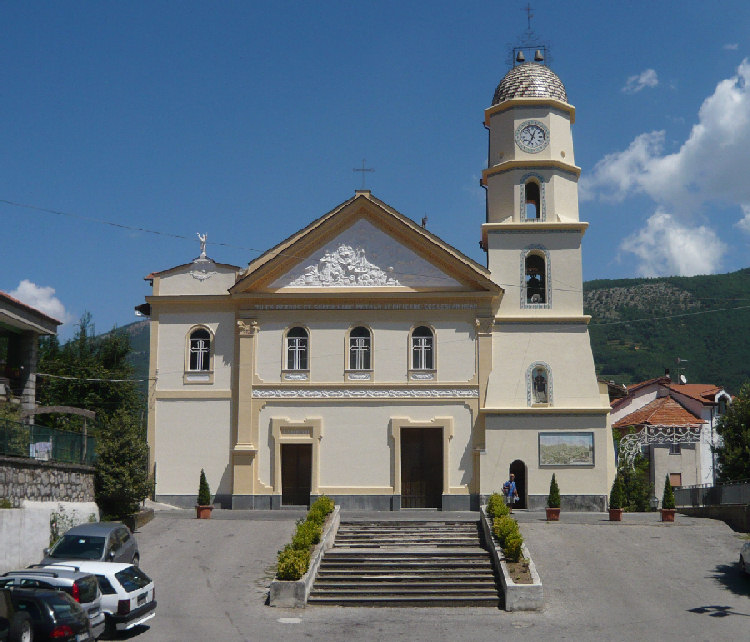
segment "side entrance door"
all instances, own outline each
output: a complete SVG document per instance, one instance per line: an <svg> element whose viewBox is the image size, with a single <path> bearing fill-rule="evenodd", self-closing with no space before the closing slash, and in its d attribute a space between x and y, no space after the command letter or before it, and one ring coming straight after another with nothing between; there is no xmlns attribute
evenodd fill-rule
<svg viewBox="0 0 750 642"><path fill-rule="evenodd" d="M443 461L442 428L402 428L401 433L401 508L441 508L443 483Z"/></svg>
<svg viewBox="0 0 750 642"><path fill-rule="evenodd" d="M282 503L282 505L309 505L310 501L312 464L312 444L281 444L281 451Z"/></svg>

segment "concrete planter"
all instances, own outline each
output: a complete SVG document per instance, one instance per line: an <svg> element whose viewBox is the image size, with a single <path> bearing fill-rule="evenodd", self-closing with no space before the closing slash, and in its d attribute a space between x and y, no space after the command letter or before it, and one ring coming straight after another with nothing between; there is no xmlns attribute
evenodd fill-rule
<svg viewBox="0 0 750 642"><path fill-rule="evenodd" d="M340 506L335 506L334 510L328 517L324 525L320 543L316 545L311 554L310 563L307 573L297 581L286 581L274 579L271 583L269 594L269 605L274 607L301 608L305 607L321 561L326 551L332 547L340 524Z"/></svg>
<svg viewBox="0 0 750 642"><path fill-rule="evenodd" d="M196 513L196 519L210 519L213 508L213 505L195 505Z"/></svg>
<svg viewBox="0 0 750 642"><path fill-rule="evenodd" d="M609 517L610 521L622 521L623 509L619 508L609 508Z"/></svg>
<svg viewBox="0 0 750 642"><path fill-rule="evenodd" d="M675 509L661 509L661 522L675 522Z"/></svg>
<svg viewBox="0 0 750 642"><path fill-rule="evenodd" d="M547 521L559 521L561 508L552 508L548 507L544 510L546 510L546 517Z"/></svg>
<svg viewBox="0 0 750 642"><path fill-rule="evenodd" d="M506 611L528 611L541 610L544 606L543 587L542 582L525 543L522 548L522 554L529 562L529 570L532 577L532 584L517 584L511 579L503 553L492 532L492 523L486 512L486 506L481 506L481 521L485 539L489 547L493 562L500 578L504 595L504 607Z"/></svg>

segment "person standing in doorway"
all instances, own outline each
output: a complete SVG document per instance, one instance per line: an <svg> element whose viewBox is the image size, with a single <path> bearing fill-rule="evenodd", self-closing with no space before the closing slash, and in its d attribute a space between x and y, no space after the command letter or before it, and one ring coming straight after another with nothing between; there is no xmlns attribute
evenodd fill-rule
<svg viewBox="0 0 750 642"><path fill-rule="evenodd" d="M518 500L518 493L515 480L515 476L512 472L509 477L509 480L504 483L503 488L503 493L505 496L506 503L512 513L513 504Z"/></svg>

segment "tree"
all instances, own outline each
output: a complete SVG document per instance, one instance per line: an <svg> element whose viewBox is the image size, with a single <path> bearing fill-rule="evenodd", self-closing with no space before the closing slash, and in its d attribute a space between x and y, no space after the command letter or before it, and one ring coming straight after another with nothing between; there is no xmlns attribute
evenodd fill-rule
<svg viewBox="0 0 750 642"><path fill-rule="evenodd" d="M722 440L721 445L716 448L717 460L719 470L718 481L727 482L750 478L750 380L742 385L739 393L728 408L726 413L720 417L717 426L717 431Z"/></svg>
<svg viewBox="0 0 750 642"><path fill-rule="evenodd" d="M95 488L97 504L106 516L118 519L137 511L140 503L150 493L151 485L148 474L148 447L139 421L125 408L121 408L109 419L107 424L100 432L97 443L97 458L95 466Z"/></svg>
<svg viewBox="0 0 750 642"><path fill-rule="evenodd" d="M621 475L624 489L624 501L623 508L630 512L645 512L650 510L650 499L654 493L653 486L649 480L649 471L650 467L649 460L641 454L638 454L634 460L632 469L624 463L621 467L619 473Z"/></svg>
<svg viewBox="0 0 750 642"><path fill-rule="evenodd" d="M662 502L662 507L665 509L675 509L675 498L673 489L670 480L668 473L665 477L665 482L663 495Z"/></svg>

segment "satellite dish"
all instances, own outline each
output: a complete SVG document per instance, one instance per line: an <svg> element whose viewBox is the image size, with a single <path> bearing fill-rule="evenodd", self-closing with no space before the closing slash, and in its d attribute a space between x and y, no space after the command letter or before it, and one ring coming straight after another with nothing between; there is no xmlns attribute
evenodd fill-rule
<svg viewBox="0 0 750 642"><path fill-rule="evenodd" d="M687 384L687 380L684 374L681 374L679 378L680 378L680 382L683 384Z"/></svg>

